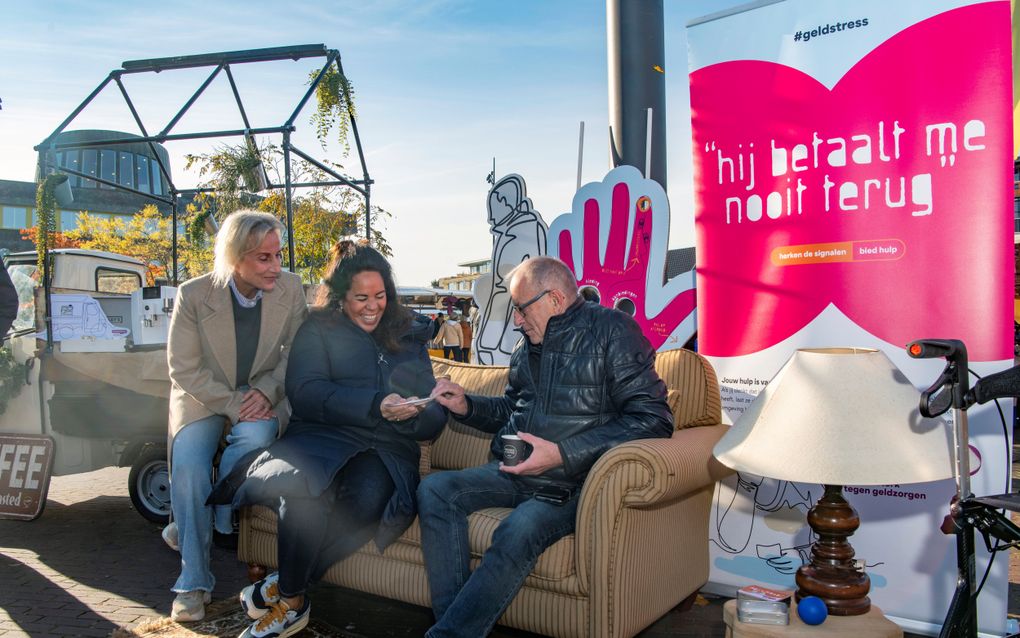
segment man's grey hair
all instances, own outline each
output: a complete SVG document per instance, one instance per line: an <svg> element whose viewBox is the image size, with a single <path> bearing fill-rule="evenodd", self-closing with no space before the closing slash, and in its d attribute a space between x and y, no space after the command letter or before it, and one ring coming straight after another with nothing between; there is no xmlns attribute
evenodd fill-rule
<svg viewBox="0 0 1020 638"><path fill-rule="evenodd" d="M233 274L236 266L243 258L245 254L257 248L270 232L275 232L282 238L285 227L276 217L268 213L251 210L239 210L226 217L217 234L214 252L214 265L212 273L213 282L219 286L226 286Z"/></svg>
<svg viewBox="0 0 1020 638"><path fill-rule="evenodd" d="M558 290L568 299L574 299L578 294L577 282L574 275L564 262L554 257L539 256L527 259L512 270L507 276L510 281L518 277L530 282L537 288Z"/></svg>

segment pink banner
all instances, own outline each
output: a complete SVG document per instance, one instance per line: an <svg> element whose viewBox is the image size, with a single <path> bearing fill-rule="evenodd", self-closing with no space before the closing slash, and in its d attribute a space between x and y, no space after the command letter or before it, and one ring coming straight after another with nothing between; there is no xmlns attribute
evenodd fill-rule
<svg viewBox="0 0 1020 638"><path fill-rule="evenodd" d="M738 60L709 65L691 74L698 245L698 319L701 352L723 357L754 353L781 342L805 327L831 303L864 330L893 345L921 337L963 338L975 362L1009 359L1013 287L1010 23L1007 2L971 5L942 13L904 29L865 55L831 89L803 72L776 62Z"/></svg>

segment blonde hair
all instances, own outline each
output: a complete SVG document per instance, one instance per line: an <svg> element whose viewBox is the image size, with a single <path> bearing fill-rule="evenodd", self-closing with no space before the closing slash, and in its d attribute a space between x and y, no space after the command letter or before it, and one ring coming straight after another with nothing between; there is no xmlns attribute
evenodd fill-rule
<svg viewBox="0 0 1020 638"><path fill-rule="evenodd" d="M270 232L277 232L282 241L284 230L283 224L271 214L248 209L236 211L227 216L217 234L214 252L214 265L212 273L213 283L219 286L225 286L233 275L236 265L241 261L245 254L258 247Z"/></svg>

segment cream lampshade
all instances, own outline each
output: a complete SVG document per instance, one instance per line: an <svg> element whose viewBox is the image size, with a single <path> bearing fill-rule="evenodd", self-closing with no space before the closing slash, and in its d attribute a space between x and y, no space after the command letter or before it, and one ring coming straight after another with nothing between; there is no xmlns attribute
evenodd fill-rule
<svg viewBox="0 0 1020 638"><path fill-rule="evenodd" d="M812 594L823 599L833 615L858 615L869 611L869 577L854 565L852 548L846 539L859 527L859 517L842 496L842 486L919 483L953 477L953 432L942 420L921 418L918 407L919 392L881 351L863 348L798 349L713 449L718 461L738 471L792 481L824 484L825 492L808 514L808 521L818 538L812 548L812 560L797 571L798 599Z"/></svg>

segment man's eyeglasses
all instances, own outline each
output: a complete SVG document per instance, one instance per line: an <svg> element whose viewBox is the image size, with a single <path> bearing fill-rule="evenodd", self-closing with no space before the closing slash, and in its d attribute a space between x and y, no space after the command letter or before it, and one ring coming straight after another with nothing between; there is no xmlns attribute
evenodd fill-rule
<svg viewBox="0 0 1020 638"><path fill-rule="evenodd" d="M511 303L512 310L524 317L527 309L529 307L538 301L547 294L551 292L551 289L546 289L528 301L522 304Z"/></svg>

